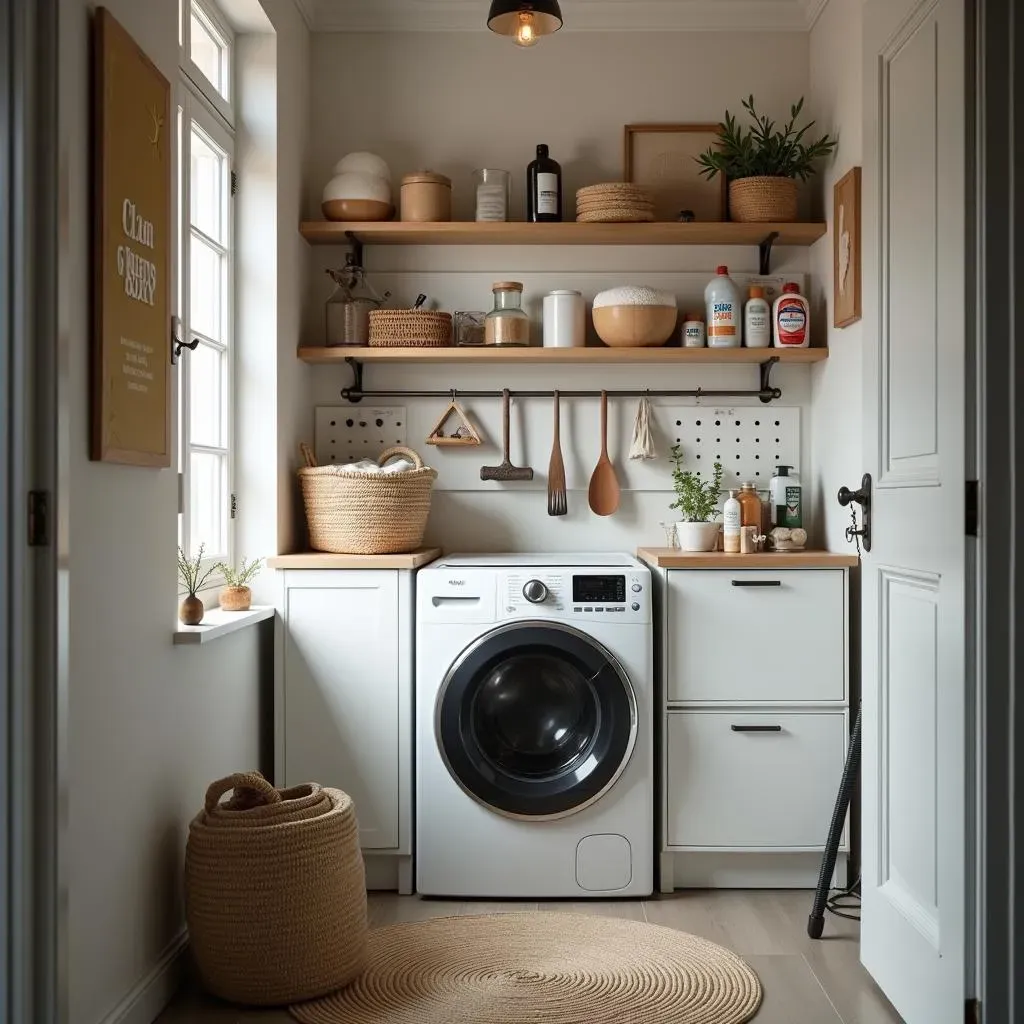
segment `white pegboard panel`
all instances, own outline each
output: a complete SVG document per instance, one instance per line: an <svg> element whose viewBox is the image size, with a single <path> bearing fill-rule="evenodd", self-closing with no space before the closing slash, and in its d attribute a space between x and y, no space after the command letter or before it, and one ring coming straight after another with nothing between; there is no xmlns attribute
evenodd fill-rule
<svg viewBox="0 0 1024 1024"><path fill-rule="evenodd" d="M737 487L744 481L753 481L759 489L766 489L775 466L781 464L800 469L800 408L764 405L739 407L665 406L655 407L655 415L663 435L670 444L682 444L685 459L684 466L704 477L711 476L716 460L723 465L723 489Z"/></svg>
<svg viewBox="0 0 1024 1024"><path fill-rule="evenodd" d="M396 445L406 445L406 407L373 407L361 405L319 406L315 408L314 435L314 449L317 461L321 465L336 463L342 464L366 458L376 459L384 449Z"/></svg>

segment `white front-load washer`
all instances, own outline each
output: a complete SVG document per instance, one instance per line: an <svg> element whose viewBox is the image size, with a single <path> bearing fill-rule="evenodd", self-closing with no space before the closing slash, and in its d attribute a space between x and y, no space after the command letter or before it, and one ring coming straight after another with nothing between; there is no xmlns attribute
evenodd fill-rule
<svg viewBox="0 0 1024 1024"><path fill-rule="evenodd" d="M650 571L629 555L496 555L447 557L420 571L417 578L416 711L416 881L420 894L463 897L594 898L650 895L653 887L653 721L654 707L652 597Z"/></svg>

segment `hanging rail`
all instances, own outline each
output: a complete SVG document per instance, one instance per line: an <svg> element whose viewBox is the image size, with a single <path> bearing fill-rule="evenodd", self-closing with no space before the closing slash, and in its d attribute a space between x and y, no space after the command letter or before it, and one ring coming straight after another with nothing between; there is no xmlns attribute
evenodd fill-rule
<svg viewBox="0 0 1024 1024"><path fill-rule="evenodd" d="M559 396L565 398L595 398L605 394L612 398L694 398L698 400L714 398L744 398L755 397L765 404L782 398L782 390L770 384L771 371L779 359L773 356L760 365L760 387L756 389L704 389L700 387L686 390L673 389L579 390L558 390ZM502 390L391 390L363 390L363 364L351 357L345 360L353 370L354 379L353 386L341 390L341 399L356 404L365 399L448 399L456 395L466 398L502 398ZM527 390L509 389L509 397L528 398L553 398L554 390Z"/></svg>

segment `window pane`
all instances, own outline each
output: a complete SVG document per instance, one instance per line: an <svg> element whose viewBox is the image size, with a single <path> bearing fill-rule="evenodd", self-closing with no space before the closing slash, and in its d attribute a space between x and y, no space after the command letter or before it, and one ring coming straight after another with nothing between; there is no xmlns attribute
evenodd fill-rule
<svg viewBox="0 0 1024 1024"><path fill-rule="evenodd" d="M224 341L223 306L222 300L223 290L224 258L204 241L192 234L190 252L191 261L189 325L191 330L201 333L217 341Z"/></svg>
<svg viewBox="0 0 1024 1024"><path fill-rule="evenodd" d="M190 539L191 553L196 555L201 544L205 544L204 557L227 557L226 522L227 491L226 484L226 457L214 454L193 452L191 456L191 475L189 483L191 491L191 535Z"/></svg>
<svg viewBox="0 0 1024 1024"><path fill-rule="evenodd" d="M190 212L192 225L221 244L226 246L224 209L226 187L225 162L224 157L210 145L205 136L193 126L191 138L191 179Z"/></svg>
<svg viewBox="0 0 1024 1024"><path fill-rule="evenodd" d="M193 8L191 15L191 33L190 58L222 96L227 97L226 85L222 71L223 63L222 57L224 46L205 19L199 16Z"/></svg>
<svg viewBox="0 0 1024 1024"><path fill-rule="evenodd" d="M189 353L190 403L190 440L192 444L214 447L225 447L224 414L225 356L218 350L201 342L194 352Z"/></svg>

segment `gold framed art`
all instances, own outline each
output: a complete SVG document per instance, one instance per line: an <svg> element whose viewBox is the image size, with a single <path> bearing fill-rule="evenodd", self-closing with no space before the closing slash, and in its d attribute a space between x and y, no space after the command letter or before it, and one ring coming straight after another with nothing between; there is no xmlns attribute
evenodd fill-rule
<svg viewBox="0 0 1024 1024"><path fill-rule="evenodd" d="M834 255L833 264L833 325L837 328L843 328L859 320L861 315L861 167L854 167L834 185L833 221L832 226Z"/></svg>
<svg viewBox="0 0 1024 1024"><path fill-rule="evenodd" d="M719 139L719 124L713 123L656 124L627 124L624 129L624 181L643 186L652 196L656 221L678 221L683 210L690 210L697 222L720 222L727 219L727 182L721 173L709 181L700 175L696 157Z"/></svg>

